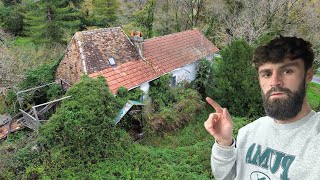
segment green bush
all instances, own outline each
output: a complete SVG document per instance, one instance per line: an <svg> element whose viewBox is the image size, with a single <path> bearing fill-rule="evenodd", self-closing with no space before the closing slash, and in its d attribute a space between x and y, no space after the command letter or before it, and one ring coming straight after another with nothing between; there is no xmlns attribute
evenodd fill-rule
<svg viewBox="0 0 320 180"><path fill-rule="evenodd" d="M6 112L12 115L13 115L18 112L19 105L17 99L16 92L11 89L9 90L8 90L5 96L4 102L6 110Z"/></svg>
<svg viewBox="0 0 320 180"><path fill-rule="evenodd" d="M34 167L35 166L30 166L26 169L26 173L24 174L23 174L22 178L25 179L39 179L44 178L45 174L45 168L43 166L39 166L38 168L38 166Z"/></svg>
<svg viewBox="0 0 320 180"><path fill-rule="evenodd" d="M253 67L251 61L253 50L246 41L242 40L235 40L225 49L221 51L222 59L216 59L214 64L211 69L209 78L209 82L206 87L206 95L212 98L219 103L223 107L227 107L231 115L235 116L246 117L258 117L264 114L261 95L256 71Z"/></svg>
<svg viewBox="0 0 320 180"><path fill-rule="evenodd" d="M150 83L150 87L148 93L149 97L151 97L153 103L156 108L156 109L167 106L174 102L176 102L176 98L174 94L174 89L173 91L170 85L171 85L172 75L170 74L166 74L155 80L151 82Z"/></svg>
<svg viewBox="0 0 320 180"><path fill-rule="evenodd" d="M60 60L62 57L63 56L59 56L56 61L38 66L37 68L26 71L24 80L19 85L19 89L26 89L31 88L53 82L55 79L55 73L56 69L59 64Z"/></svg>
<svg viewBox="0 0 320 180"><path fill-rule="evenodd" d="M40 131L39 131L43 144L50 149L54 147L65 147L59 154L69 153L72 157L85 162L87 161L94 162L111 156L115 154L123 144L121 143L126 137L126 133L117 128L113 127L113 120L120 106L119 105L106 84L105 79L100 77L95 80L84 76L81 81L70 88L66 94L67 96L71 95L72 97L64 101L61 106L57 110L48 123L41 127Z"/></svg>
<svg viewBox="0 0 320 180"><path fill-rule="evenodd" d="M192 82L192 86L200 93L203 99L205 99L206 95L206 90L205 88L207 87L209 74L210 74L210 70L212 65L212 61L209 61L205 59L201 59L199 62L199 66L198 64L197 69L196 79Z"/></svg>
<svg viewBox="0 0 320 180"><path fill-rule="evenodd" d="M201 100L201 98L197 91L183 86L174 87L170 87L172 75L168 74L169 75L162 76L158 79L150 83L149 95L151 99L151 104L147 105L144 110L144 116L146 123L146 131L150 134L156 133L157 134L163 134L166 132L174 131L181 128L191 120L204 106L204 104Z"/></svg>
<svg viewBox="0 0 320 180"><path fill-rule="evenodd" d="M31 131L26 130L22 130L10 135L8 139L0 144L0 179L6 179L11 179L14 177L20 177L16 179L21 179L21 177L25 171L27 167L31 165L35 165L39 164L39 157L42 155L37 151L31 151L32 147L36 144L34 138L35 140L35 133L31 133ZM8 178L8 175L12 177Z"/></svg>
<svg viewBox="0 0 320 180"><path fill-rule="evenodd" d="M106 160L106 161L91 165L85 170L81 169L81 171L74 174L73 178L78 179L131 179L204 179L211 179L210 160L211 142L201 142L188 147L183 147L174 149L160 148L155 148L136 145L132 147L120 157ZM74 172L74 169L70 170ZM87 172L89 173L82 173Z"/></svg>
<svg viewBox="0 0 320 180"><path fill-rule="evenodd" d="M140 100L141 96L145 95L144 94L144 93L140 88L136 88L129 91L124 87L120 87L117 91L116 96L116 98L118 102L121 106L125 105L125 103L129 100L141 101Z"/></svg>

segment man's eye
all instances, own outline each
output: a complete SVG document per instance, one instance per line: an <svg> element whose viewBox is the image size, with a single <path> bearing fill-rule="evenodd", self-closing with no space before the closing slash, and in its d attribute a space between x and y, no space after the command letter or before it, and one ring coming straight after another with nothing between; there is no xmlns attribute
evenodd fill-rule
<svg viewBox="0 0 320 180"><path fill-rule="evenodd" d="M283 74L289 74L293 73L293 70L291 69L285 69L283 72Z"/></svg>
<svg viewBox="0 0 320 180"><path fill-rule="evenodd" d="M265 72L267 73L262 73L261 76L265 78L267 78L271 76L271 73L269 73Z"/></svg>

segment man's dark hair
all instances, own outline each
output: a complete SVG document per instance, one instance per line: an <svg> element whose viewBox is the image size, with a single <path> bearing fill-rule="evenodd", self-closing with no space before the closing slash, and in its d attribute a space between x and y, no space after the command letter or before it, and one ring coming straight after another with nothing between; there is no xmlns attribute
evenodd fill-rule
<svg viewBox="0 0 320 180"><path fill-rule="evenodd" d="M269 62L274 63L280 63L284 61L286 59L295 60L299 58L303 59L305 68L306 70L313 66L312 65L312 64L314 60L314 52L313 52L311 43L302 39L303 38L291 37L285 37L281 36L271 40L268 44L261 46L259 46L255 51L253 57L253 62L257 70L261 65L262 65Z"/></svg>

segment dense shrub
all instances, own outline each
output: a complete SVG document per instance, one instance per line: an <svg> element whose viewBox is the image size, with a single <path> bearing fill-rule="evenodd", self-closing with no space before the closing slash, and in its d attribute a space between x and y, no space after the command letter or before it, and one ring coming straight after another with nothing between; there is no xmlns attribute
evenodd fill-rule
<svg viewBox="0 0 320 180"><path fill-rule="evenodd" d="M124 87L120 87L117 91L116 96L116 98L119 104L123 106L128 100L131 100L140 101L141 97L145 94L144 93L140 88L136 88L129 91Z"/></svg>
<svg viewBox="0 0 320 180"><path fill-rule="evenodd" d="M40 131L42 142L47 148L60 147L64 147L61 154L68 152L75 158L85 161L98 161L101 159L114 155L119 150L118 146L121 145L122 138L124 138L125 132L113 127L112 121L115 116L117 111L120 107L108 87L104 78L99 78L94 80L84 76L81 81L70 88L66 94L72 96L71 98L67 99L57 111L50 119L50 121L41 128Z"/></svg>
<svg viewBox="0 0 320 180"><path fill-rule="evenodd" d="M231 115L235 116L244 117L255 117L260 116L264 113L262 105L262 100L257 76L256 72L252 65L251 61L253 50L253 48L249 46L247 42L243 40L235 40L225 49L221 51L222 59L215 59L215 63L210 72L209 81L206 88L206 94L218 102L222 107L227 107Z"/></svg>
<svg viewBox="0 0 320 180"><path fill-rule="evenodd" d="M148 94L151 98L154 106L156 110L161 110L158 108L162 107L165 107L177 101L175 96L174 91L171 87L172 74L166 74L155 80L151 82L150 81L150 86Z"/></svg>
<svg viewBox="0 0 320 180"><path fill-rule="evenodd" d="M99 172L108 175L103 176L99 175L98 171L93 171L99 178L108 177L111 179L210 179L210 169L208 167L210 163L209 157L211 144L205 142L201 142L188 147L182 147L174 149L158 148L147 148L143 146L137 146L129 150L131 150L124 158L107 163L101 164L100 168L107 169L110 171Z"/></svg>
<svg viewBox="0 0 320 180"><path fill-rule="evenodd" d="M192 80L192 85L201 95L204 100L206 96L206 90L205 88L207 87L209 74L210 74L210 70L212 65L212 61L209 61L205 59L201 59L199 62L199 64L197 67L197 71L196 78L193 82Z"/></svg>
<svg viewBox="0 0 320 180"><path fill-rule="evenodd" d="M27 129L16 132L15 134L10 134L8 139L5 142L1 142L0 151L0 179L13 179L13 177L20 177L16 179L21 179L21 176L25 171L25 168L30 165L34 165L39 164L39 158L41 154L37 151L33 151L31 150L35 143L35 133Z"/></svg>
<svg viewBox="0 0 320 180"><path fill-rule="evenodd" d="M183 86L173 87L170 86L171 82L171 75L165 75L154 81L150 83L149 95L152 103L145 107L144 112L146 124L146 131L156 132L162 134L166 132L173 131L183 127L187 123L204 107L204 103L201 100L201 98L197 91Z"/></svg>
<svg viewBox="0 0 320 180"><path fill-rule="evenodd" d="M56 60L49 63L44 64L37 67L33 69L31 69L25 72L24 79L18 86L19 86L19 89L26 89L42 85L53 82L55 79L55 75L56 69L62 57L62 55L60 55L60 56L56 58Z"/></svg>

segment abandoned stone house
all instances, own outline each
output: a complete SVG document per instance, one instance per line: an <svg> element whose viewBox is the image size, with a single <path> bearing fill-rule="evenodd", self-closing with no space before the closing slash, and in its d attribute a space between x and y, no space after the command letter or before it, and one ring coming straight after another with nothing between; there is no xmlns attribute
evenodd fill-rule
<svg viewBox="0 0 320 180"><path fill-rule="evenodd" d="M71 84L73 84L79 80L83 74L93 77L101 76L105 77L111 91L115 95L118 88L124 87L130 90L138 87L147 93L149 86L149 82L156 79L162 75L172 72L173 78L173 83L175 84L185 80L190 82L195 79L198 61L203 58L210 59L220 50L211 42L198 30L194 29L144 40L139 34L133 34L129 38L119 26L113 28L105 28L87 31L77 32L72 39L66 51L66 53L57 70L56 79L60 78Z"/></svg>

